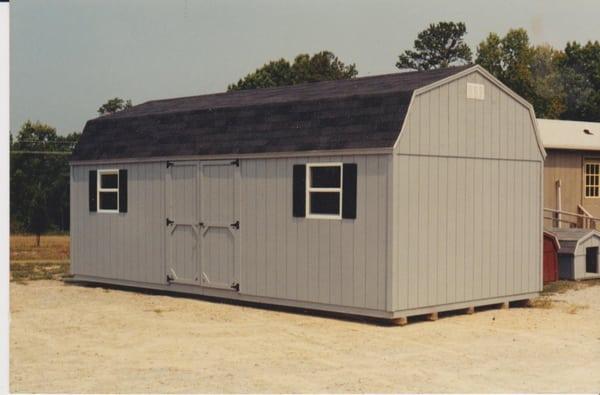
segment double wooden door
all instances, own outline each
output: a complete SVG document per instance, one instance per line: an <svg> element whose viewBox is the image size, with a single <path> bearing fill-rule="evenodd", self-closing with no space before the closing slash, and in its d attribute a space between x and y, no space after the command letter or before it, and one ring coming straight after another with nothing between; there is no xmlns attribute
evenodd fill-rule
<svg viewBox="0 0 600 395"><path fill-rule="evenodd" d="M166 193L167 217L165 221L166 231L167 255L166 270L167 282L239 290L239 214L240 184L239 161L183 161L167 163L166 182Z"/></svg>

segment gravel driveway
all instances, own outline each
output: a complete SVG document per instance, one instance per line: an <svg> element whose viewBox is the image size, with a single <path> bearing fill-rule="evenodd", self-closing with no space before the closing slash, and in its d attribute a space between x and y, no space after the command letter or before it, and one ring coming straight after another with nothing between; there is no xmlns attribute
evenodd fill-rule
<svg viewBox="0 0 600 395"><path fill-rule="evenodd" d="M553 296L543 307L480 311L474 314L442 317L436 322L418 322L399 327L218 303L204 300L68 285L51 279L22 284L11 282L11 326L10 385L13 392L413 392L599 392L600 382L600 286L593 286Z"/></svg>

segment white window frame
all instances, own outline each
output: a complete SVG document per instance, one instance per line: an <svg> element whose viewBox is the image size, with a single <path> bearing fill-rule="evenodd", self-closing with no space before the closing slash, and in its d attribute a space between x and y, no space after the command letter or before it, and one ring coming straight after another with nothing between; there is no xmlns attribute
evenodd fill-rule
<svg viewBox="0 0 600 395"><path fill-rule="evenodd" d="M306 218L319 219L335 219L342 220L343 174L343 162L323 162L321 163L306 163ZM314 214L311 212L310 193L313 192L334 192L339 193L339 211L338 215L328 214ZM326 188L320 187L312 187L311 169L318 167L340 167L340 186L335 188L331 187Z"/></svg>
<svg viewBox="0 0 600 395"><path fill-rule="evenodd" d="M120 195L119 186L119 169L104 169L102 170L98 170L97 185L97 213L119 213L119 193ZM117 192L117 207L115 210L109 209L101 209L100 204L100 196L101 192ZM101 188L102 183L101 183L103 175L117 175L117 188Z"/></svg>
<svg viewBox="0 0 600 395"><path fill-rule="evenodd" d="M587 193L588 187L597 188L600 190L600 161L588 161L590 160L584 162L583 177L584 197L587 199L600 199L600 191L598 195L588 195ZM588 184L587 179L588 175L591 176L596 176L599 180L599 184ZM598 173L588 173L588 165L594 165L598 167L599 171Z"/></svg>

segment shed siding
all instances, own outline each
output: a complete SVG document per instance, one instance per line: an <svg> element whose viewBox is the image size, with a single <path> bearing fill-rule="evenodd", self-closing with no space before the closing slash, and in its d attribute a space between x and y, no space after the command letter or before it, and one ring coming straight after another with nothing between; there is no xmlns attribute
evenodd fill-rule
<svg viewBox="0 0 600 395"><path fill-rule="evenodd" d="M165 194L164 187L165 167L164 163L147 163L141 164L86 166L72 166L71 171L71 213L72 273L112 279L119 279L150 283L164 283L165 245L164 241L165 219ZM128 168L128 213L90 213L88 207L88 171L107 168Z"/></svg>
<svg viewBox="0 0 600 395"><path fill-rule="evenodd" d="M585 240L579 242L576 250L574 256L574 266L573 270L574 274L574 279L587 279L596 278L600 277L600 273L586 273L586 249L592 247L600 247L600 237L595 236L591 236Z"/></svg>
<svg viewBox="0 0 600 395"><path fill-rule="evenodd" d="M542 196L542 159L529 110L478 73L473 73L415 96L394 156L393 191L394 286L393 309L400 310L535 292L541 290ZM482 83L485 87L485 101L466 99L466 82Z"/></svg>
<svg viewBox="0 0 600 395"><path fill-rule="evenodd" d="M391 157L387 155L333 157L245 160L241 162L242 180L242 275L241 292L252 295L384 310L386 305L387 235L387 218L389 167ZM357 191L357 218L353 220L325 220L292 217L292 174L293 164L315 162L350 162L358 164Z"/></svg>
<svg viewBox="0 0 600 395"><path fill-rule="evenodd" d="M342 306L384 310L386 306L386 272L388 268L388 213L391 155L359 155L353 156L284 158L276 159L245 159L240 161L241 179L241 215L240 219L241 269L240 291L244 294ZM143 283L165 284L165 162L94 166L78 165L71 167L72 225L72 270L74 274ZM293 164L310 162L357 162L357 219L329 220L298 218L292 217L292 176ZM122 214L90 213L88 209L88 171L103 168L127 168L129 172L129 212Z"/></svg>

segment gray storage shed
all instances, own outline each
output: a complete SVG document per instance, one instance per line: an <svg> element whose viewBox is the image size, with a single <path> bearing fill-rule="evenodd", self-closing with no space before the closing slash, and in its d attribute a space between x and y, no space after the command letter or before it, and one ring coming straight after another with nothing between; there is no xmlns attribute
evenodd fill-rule
<svg viewBox="0 0 600 395"><path fill-rule="evenodd" d="M146 102L121 112L88 121L71 160L71 238L72 273L76 280L123 285L386 318L392 318L532 298L542 289L542 168L545 153L539 139L532 107L478 66L404 73Z"/></svg>
<svg viewBox="0 0 600 395"><path fill-rule="evenodd" d="M560 243L560 248L558 251L559 279L577 280L600 278L599 257L600 259L600 232L591 229L573 228L552 228L551 230L557 237Z"/></svg>

